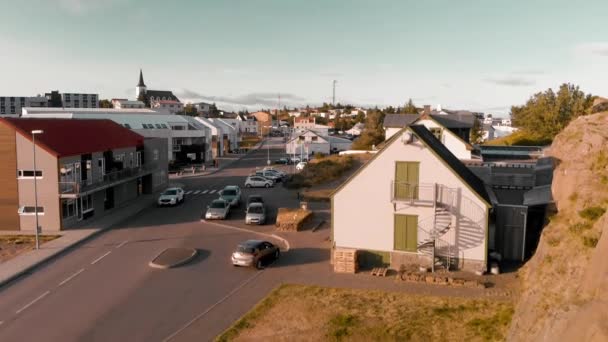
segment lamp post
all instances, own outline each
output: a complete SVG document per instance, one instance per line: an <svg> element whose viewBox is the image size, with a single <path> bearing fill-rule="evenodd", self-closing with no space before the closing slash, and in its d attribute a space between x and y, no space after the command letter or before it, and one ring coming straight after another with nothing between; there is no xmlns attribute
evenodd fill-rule
<svg viewBox="0 0 608 342"><path fill-rule="evenodd" d="M35 209L35 249L39 249L39 224L38 212L37 189L37 179L36 156L36 149L35 138L37 134L42 134L44 130L31 130L33 146L33 163L34 181Z"/></svg>

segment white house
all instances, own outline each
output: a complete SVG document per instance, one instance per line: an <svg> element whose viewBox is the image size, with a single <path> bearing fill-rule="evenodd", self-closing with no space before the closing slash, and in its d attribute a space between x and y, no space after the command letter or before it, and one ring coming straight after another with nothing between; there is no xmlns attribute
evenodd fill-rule
<svg viewBox="0 0 608 342"><path fill-rule="evenodd" d="M359 122L360 123L355 124L352 128L346 131L347 134L350 134L354 136L358 136L361 135L361 134L365 128L365 126L364 124Z"/></svg>
<svg viewBox="0 0 608 342"><path fill-rule="evenodd" d="M224 119L214 118L207 119L213 123L222 130L222 135L223 133L224 138L227 138L228 146L228 152L234 151L239 148L240 136L238 130Z"/></svg>
<svg viewBox="0 0 608 342"><path fill-rule="evenodd" d="M240 122L240 126L241 133L246 134L253 135L257 135L258 131L258 127L257 120L254 116L248 117L241 113L237 115L236 119Z"/></svg>
<svg viewBox="0 0 608 342"><path fill-rule="evenodd" d="M184 106L184 104L178 101L172 100L155 100L151 102L151 107L155 110L159 112L162 112L171 114L175 114L181 112L183 112Z"/></svg>
<svg viewBox="0 0 608 342"><path fill-rule="evenodd" d="M483 124L482 133L482 135L483 141L487 141L495 139L495 128L490 124Z"/></svg>
<svg viewBox="0 0 608 342"><path fill-rule="evenodd" d="M303 153L308 155L317 153L328 154L348 150L351 148L352 143L350 140L331 136L324 136L315 131L308 130L295 134L286 144L286 154L294 154L298 155Z"/></svg>
<svg viewBox="0 0 608 342"><path fill-rule="evenodd" d="M145 103L141 101L132 101L125 99L112 99L111 103L112 103L114 108L117 109L140 109L145 108Z"/></svg>
<svg viewBox="0 0 608 342"><path fill-rule="evenodd" d="M210 130L211 134L211 141L210 148L212 156L214 159L222 156L229 151L229 147L228 136L224 137L223 130L219 124L213 122L209 119L201 117L194 117L193 119L197 121L201 124L205 126Z"/></svg>
<svg viewBox="0 0 608 342"><path fill-rule="evenodd" d="M397 270L402 265L410 264L433 268L443 266L451 269L486 270L487 264L490 199L483 183L423 125L409 126L393 136L383 149L332 194L332 234L333 248L351 248L359 250L359 265L368 267L388 265Z"/></svg>

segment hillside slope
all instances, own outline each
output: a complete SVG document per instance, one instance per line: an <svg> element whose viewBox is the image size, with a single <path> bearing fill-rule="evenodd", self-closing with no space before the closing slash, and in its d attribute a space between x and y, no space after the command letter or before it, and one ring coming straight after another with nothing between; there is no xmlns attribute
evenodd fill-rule
<svg viewBox="0 0 608 342"><path fill-rule="evenodd" d="M549 153L559 160L554 175L552 190L558 211L544 230L536 253L520 272L522 283L522 294L515 311L508 337L509 341L608 341L608 233L601 234L603 230L608 230L608 214L604 214L608 207L608 111L579 118L570 123L566 129L556 137Z"/></svg>

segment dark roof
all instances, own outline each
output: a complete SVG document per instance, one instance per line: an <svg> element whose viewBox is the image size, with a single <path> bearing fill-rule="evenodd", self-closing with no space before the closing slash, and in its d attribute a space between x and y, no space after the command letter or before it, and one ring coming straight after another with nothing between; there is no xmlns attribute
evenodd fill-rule
<svg viewBox="0 0 608 342"><path fill-rule="evenodd" d="M414 114L387 114L384 119L383 125L384 127L403 128L410 124L419 119L420 115Z"/></svg>
<svg viewBox="0 0 608 342"><path fill-rule="evenodd" d="M155 98L160 98L165 97L166 100L170 100L179 101L179 100L171 91L157 90L147 90L145 94L148 98L154 97Z"/></svg>
<svg viewBox="0 0 608 342"><path fill-rule="evenodd" d="M57 119L21 118L1 118L0 122L11 127L28 139L32 139L31 130L41 130L45 132L36 136L36 143L59 158L61 157L77 155L128 147L142 146L144 138L140 135L108 119Z"/></svg>
<svg viewBox="0 0 608 342"><path fill-rule="evenodd" d="M432 119L433 119L446 128L472 128L475 117L471 115L461 115L445 114L440 115L430 115Z"/></svg>
<svg viewBox="0 0 608 342"><path fill-rule="evenodd" d="M146 87L145 82L144 84L143 73L141 69L140 70L139 82L137 86L139 87L140 86Z"/></svg>
<svg viewBox="0 0 608 342"><path fill-rule="evenodd" d="M412 125L408 128L413 131L428 147L434 151L437 156L445 161L448 166L482 198L489 204L492 204L485 189L484 182L480 179L471 171L456 157L438 140L435 137L424 125Z"/></svg>

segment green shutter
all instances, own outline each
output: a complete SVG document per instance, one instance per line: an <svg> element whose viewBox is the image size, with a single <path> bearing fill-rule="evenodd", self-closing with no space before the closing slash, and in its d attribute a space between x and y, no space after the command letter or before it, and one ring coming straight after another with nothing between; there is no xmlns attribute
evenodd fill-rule
<svg viewBox="0 0 608 342"><path fill-rule="evenodd" d="M395 171L394 198L398 199L418 199L419 171L419 162L396 162Z"/></svg>
<svg viewBox="0 0 608 342"><path fill-rule="evenodd" d="M417 251L417 229L418 217L411 215L394 215L394 249L397 250L415 252Z"/></svg>

